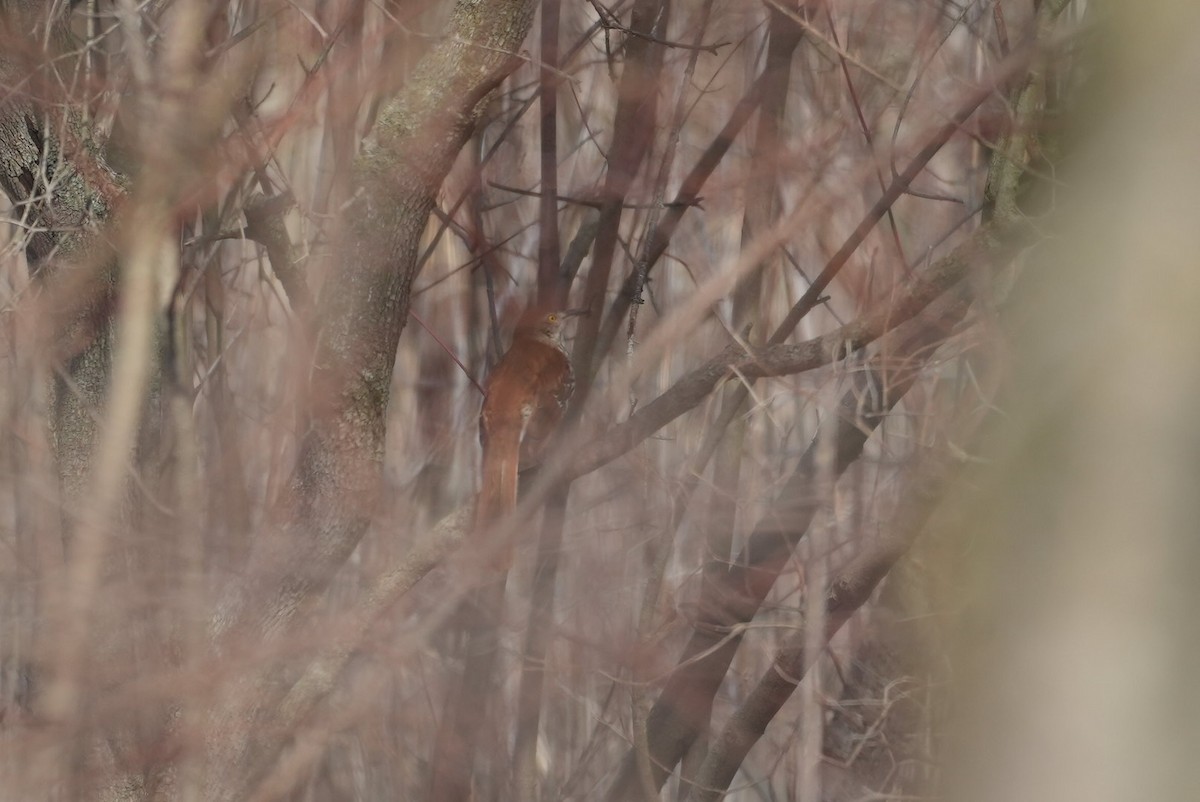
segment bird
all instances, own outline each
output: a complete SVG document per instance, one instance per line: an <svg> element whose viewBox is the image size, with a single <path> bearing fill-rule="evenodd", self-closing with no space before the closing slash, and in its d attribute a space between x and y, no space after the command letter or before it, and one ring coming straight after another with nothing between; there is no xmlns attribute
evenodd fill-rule
<svg viewBox="0 0 1200 802"><path fill-rule="evenodd" d="M485 393L479 420L479 432L482 449L481 487L476 505L475 530L482 533L516 508L519 471L537 465L544 455L547 443L562 421L574 387L574 376L570 358L562 340L563 327L570 318L586 313L587 309L561 309L535 305L525 310L519 318L510 346L485 381Z"/></svg>
<svg viewBox="0 0 1200 802"><path fill-rule="evenodd" d="M544 455L547 443L561 423L575 383L571 362L562 340L563 326L572 317L587 312L581 309L562 309L533 305L520 316L510 346L484 382L484 398L478 422L482 452L481 485L475 508L474 536L483 537L516 508L519 470L535 465ZM468 641L461 675L447 703L448 708L439 725L431 765L431 799L440 802L465 800L471 797L470 769L475 740L491 699L490 687L497 657L500 620L512 550L509 542L484 549L492 565L464 602L464 615L468 625Z"/></svg>

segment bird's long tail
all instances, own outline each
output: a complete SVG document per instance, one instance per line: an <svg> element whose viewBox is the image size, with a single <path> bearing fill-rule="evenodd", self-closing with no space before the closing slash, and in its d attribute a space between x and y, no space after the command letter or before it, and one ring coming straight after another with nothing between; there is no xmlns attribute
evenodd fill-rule
<svg viewBox="0 0 1200 802"><path fill-rule="evenodd" d="M476 504L474 534L479 539L479 548L496 555L496 560L501 568L507 568L510 562L512 536L502 531L504 522L508 521L517 504L517 496L520 444L520 431L501 431L491 433L483 450L481 487ZM492 538L497 535L504 538L505 543L498 543Z"/></svg>
<svg viewBox="0 0 1200 802"><path fill-rule="evenodd" d="M511 563L512 535L505 532L516 504L521 432L517 431L490 432L483 450L481 487L476 503L473 537L491 572L484 577L482 584L471 592L466 603L471 624L462 674L446 703L447 709L439 726L431 766L431 802L463 802L470 797L471 766L477 738L485 723L484 712L488 710L492 680L498 655L499 633L508 569ZM504 542L496 542L496 536L504 538Z"/></svg>

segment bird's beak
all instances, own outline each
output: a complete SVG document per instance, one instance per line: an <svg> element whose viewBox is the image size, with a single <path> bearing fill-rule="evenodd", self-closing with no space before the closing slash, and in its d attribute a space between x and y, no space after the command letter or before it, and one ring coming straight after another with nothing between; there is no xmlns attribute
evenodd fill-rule
<svg viewBox="0 0 1200 802"><path fill-rule="evenodd" d="M586 308L577 308L565 310L561 313L563 317L585 316L590 314L590 309Z"/></svg>

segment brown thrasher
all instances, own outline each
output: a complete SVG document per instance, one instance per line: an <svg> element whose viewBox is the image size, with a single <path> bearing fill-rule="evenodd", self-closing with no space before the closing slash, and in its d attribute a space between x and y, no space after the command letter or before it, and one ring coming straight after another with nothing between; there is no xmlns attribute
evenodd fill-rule
<svg viewBox="0 0 1200 802"><path fill-rule="evenodd" d="M548 440L560 424L574 385L572 366L561 338L564 324L568 318L585 313L582 309L550 310L535 305L524 312L518 321L511 346L491 372L485 384L485 396L480 416L480 436L482 448L482 484L476 507L475 529L477 533L495 524L516 507L518 470L537 463Z"/></svg>
<svg viewBox="0 0 1200 802"><path fill-rule="evenodd" d="M560 336L565 320L586 310L556 310L534 305L519 318L511 346L487 378L480 420L480 437L483 451L481 488L476 506L474 531L477 537L494 527L516 508L519 469L537 463L546 443L562 420L574 383L572 367ZM471 769L476 738L489 706L491 681L497 656L498 632L511 551L507 542L494 549L492 567L496 570L469 597L471 628L461 679L447 698L447 709L439 725L431 767L431 802L463 802L471 798Z"/></svg>

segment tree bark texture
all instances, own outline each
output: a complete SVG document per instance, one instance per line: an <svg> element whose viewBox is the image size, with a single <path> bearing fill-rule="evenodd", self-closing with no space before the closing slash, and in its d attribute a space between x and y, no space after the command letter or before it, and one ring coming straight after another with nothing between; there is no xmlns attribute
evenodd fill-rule
<svg viewBox="0 0 1200 802"><path fill-rule="evenodd" d="M387 406L396 350L408 314L412 284L419 268L418 247L439 186L481 117L483 101L520 62L515 54L528 33L536 7L534 0L487 2L459 0L452 15L446 37L431 50L399 95L379 112L375 135L355 164L354 180L361 193L348 211L347 233L316 304L317 335L306 433L302 436L291 518L280 536L267 539L252 558L248 577L233 590L213 623L214 635L282 636L303 605L320 593L366 532L380 499ZM279 745L264 724L274 719L276 702L285 691L263 676L250 680L211 720L209 750L209 799L242 799Z"/></svg>
<svg viewBox="0 0 1200 802"><path fill-rule="evenodd" d="M30 235L25 253L29 269L38 284L49 291L40 312L40 336L51 344L60 369L51 396L51 438L65 503L79 499L84 490L96 433L96 413L104 403L114 336L107 319L112 300L114 279L111 249L96 231L110 216L124 190L69 103L55 92L51 63L37 43L42 41L41 25L51 24L50 53L63 49L65 32L42 16L41 2L0 3L0 27L7 41L30 41L29 50L0 53L0 86L7 87L0 96L0 187L17 210L16 217L38 231Z"/></svg>
<svg viewBox="0 0 1200 802"><path fill-rule="evenodd" d="M348 211L347 233L338 264L333 264L316 308L318 330L311 396L316 399L302 443L295 493L295 518L283 549L271 549L264 561L283 573L272 584L273 598L252 613L265 633L284 628L302 602L321 590L365 533L379 499L387 404L397 345L408 314L412 283L418 269L418 246L439 187L482 114L482 101L520 61L515 54L528 32L537 3L527 0L492 3L462 0L456 5L446 37L428 54L402 92L379 113L375 137L355 163L355 182L362 192ZM243 622L249 609L241 601L223 611L215 625L218 633Z"/></svg>

